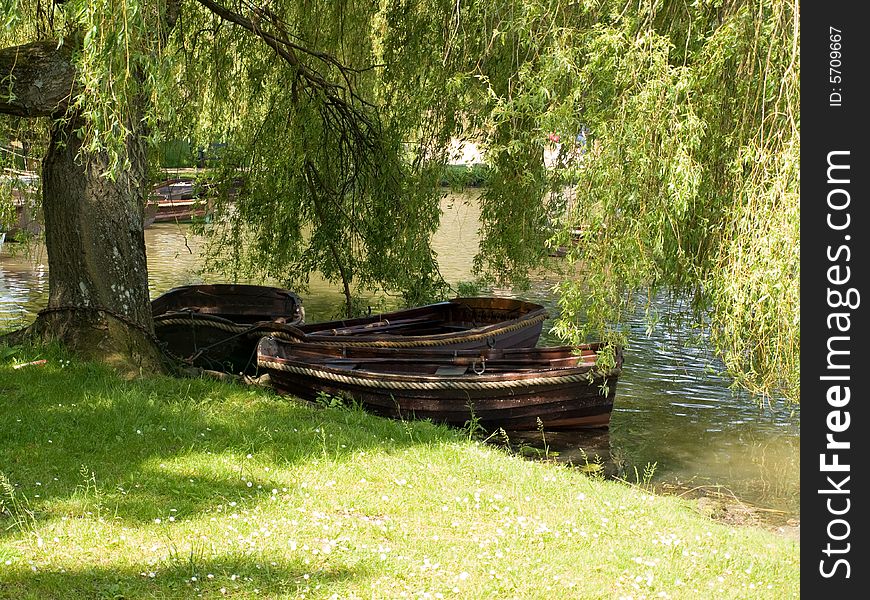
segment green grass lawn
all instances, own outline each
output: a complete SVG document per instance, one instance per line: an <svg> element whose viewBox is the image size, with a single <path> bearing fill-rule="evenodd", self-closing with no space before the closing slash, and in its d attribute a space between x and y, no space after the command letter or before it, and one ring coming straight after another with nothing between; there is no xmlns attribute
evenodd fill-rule
<svg viewBox="0 0 870 600"><path fill-rule="evenodd" d="M701 516L689 501L652 495L640 488L590 477L568 467L526 460L473 440L459 431L422 422L390 421L354 409L317 407L260 389L204 380L157 378L126 382L100 366L77 363L56 350L0 348L0 598L522 598L783 598L799 596L799 543L760 529L727 527ZM45 357L45 365L13 369L13 365Z"/></svg>

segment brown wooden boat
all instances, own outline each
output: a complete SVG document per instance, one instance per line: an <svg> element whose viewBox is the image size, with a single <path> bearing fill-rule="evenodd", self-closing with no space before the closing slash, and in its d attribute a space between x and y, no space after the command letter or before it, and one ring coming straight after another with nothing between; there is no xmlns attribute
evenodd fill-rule
<svg viewBox="0 0 870 600"><path fill-rule="evenodd" d="M145 207L145 228L155 223L189 223L198 220L208 219L211 213L210 206L201 199L173 200L150 202Z"/></svg>
<svg viewBox="0 0 870 600"><path fill-rule="evenodd" d="M406 419L425 419L460 427L472 421L490 432L500 427L506 430L569 429L608 426L623 359L621 348L616 349L614 367L599 368L598 359L603 344L538 348L443 350L344 347L310 343L290 343L264 336L257 346L257 361L261 371L268 373L271 384L277 392L314 400L322 393L353 399L369 411L386 417Z"/></svg>
<svg viewBox="0 0 870 600"><path fill-rule="evenodd" d="M283 324L294 326L304 323L304 310L301 299L294 293L285 289L266 286L235 284L206 284L176 287L154 299L151 304L156 336L162 342L169 353L199 367L233 373L256 371L255 354L257 341L264 331L257 334L256 323L265 322L279 326Z"/></svg>
<svg viewBox="0 0 870 600"><path fill-rule="evenodd" d="M297 327L277 327L270 334L286 341L306 342L340 346L396 348L442 348L446 349L532 347L537 344L547 312L543 305L515 299L494 297L460 298L424 306L352 319L307 324Z"/></svg>
<svg viewBox="0 0 870 600"><path fill-rule="evenodd" d="M145 207L145 227L157 222L190 222L196 219L207 218L211 212L210 200L204 195L205 187L197 184L193 178L171 178L158 183L152 188L150 197Z"/></svg>

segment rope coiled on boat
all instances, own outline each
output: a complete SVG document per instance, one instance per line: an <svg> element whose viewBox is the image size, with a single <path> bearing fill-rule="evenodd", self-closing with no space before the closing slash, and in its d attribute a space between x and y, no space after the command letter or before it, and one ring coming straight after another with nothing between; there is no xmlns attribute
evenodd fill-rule
<svg viewBox="0 0 870 600"><path fill-rule="evenodd" d="M163 327L173 325L180 325L184 326L191 325L207 325L210 327L226 331L232 333L240 333L251 329L251 325L239 325L229 322L217 321L219 320L197 318L192 316L188 318L180 318L176 317L163 319L155 318L154 323L155 328Z"/></svg>

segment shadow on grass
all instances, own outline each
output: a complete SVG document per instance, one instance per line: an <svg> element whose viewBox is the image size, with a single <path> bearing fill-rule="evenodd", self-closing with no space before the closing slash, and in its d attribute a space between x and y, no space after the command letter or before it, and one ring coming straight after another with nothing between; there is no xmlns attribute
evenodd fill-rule
<svg viewBox="0 0 870 600"><path fill-rule="evenodd" d="M0 574L0 599L30 600L96 599L115 600L125 598L169 598L258 596L266 598L280 596L300 596L310 590L338 585L352 579L368 576L364 570L328 569L313 569L299 561L280 563L265 562L249 556L229 556L188 561L188 557L155 565L143 571L141 567L88 567L74 570L50 571L9 570Z"/></svg>
<svg viewBox="0 0 870 600"><path fill-rule="evenodd" d="M46 366L15 371L0 362L0 472L15 486L11 493L39 519L41 512L55 518L97 508L111 512L112 517L133 523L151 521L172 507L191 518L226 500L255 503L274 488L292 487L294 467L314 460L349 461L358 451L396 453L414 445L458 440L457 432L425 423L404 423L376 417L354 409L325 409L254 388L202 380L159 378L129 383L94 365L66 365L63 359L50 359ZM0 493L0 538L9 534L10 509L4 509Z"/></svg>

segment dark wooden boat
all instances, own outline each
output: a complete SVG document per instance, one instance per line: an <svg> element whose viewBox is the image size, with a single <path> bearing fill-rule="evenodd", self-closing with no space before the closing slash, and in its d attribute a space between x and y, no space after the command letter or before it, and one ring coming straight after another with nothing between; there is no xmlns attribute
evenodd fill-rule
<svg viewBox="0 0 870 600"><path fill-rule="evenodd" d="M352 319L306 324L299 327L274 328L273 335L286 341L301 341L340 346L398 348L436 348L457 349L494 347L503 348L536 346L548 313L542 305L515 299L492 297L461 298L414 308Z"/></svg>
<svg viewBox="0 0 870 600"><path fill-rule="evenodd" d="M257 345L257 360L261 371L268 373L271 385L277 392L314 400L321 393L353 399L369 411L386 417L406 419L425 419L460 427L473 420L484 429L492 431L500 427L506 430L571 429L608 426L623 360L621 348L616 349L614 367L599 368L598 359L602 344L540 348L441 350L340 347L308 343L290 343L264 336Z"/></svg>
<svg viewBox="0 0 870 600"><path fill-rule="evenodd" d="M237 284L184 285L170 290L153 300L151 304L156 336L164 344L167 351L193 365L208 369L233 373L252 372L256 370L255 352L258 339L267 329L284 324L294 326L304 323L304 310L301 299L291 291L275 287ZM256 323L266 322L271 325L258 334Z"/></svg>

